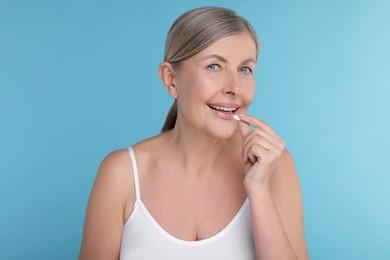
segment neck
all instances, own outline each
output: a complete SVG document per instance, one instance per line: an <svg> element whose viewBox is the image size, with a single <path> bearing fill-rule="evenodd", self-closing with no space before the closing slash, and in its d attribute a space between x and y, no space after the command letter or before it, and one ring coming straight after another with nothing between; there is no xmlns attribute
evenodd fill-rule
<svg viewBox="0 0 390 260"><path fill-rule="evenodd" d="M176 157L187 174L200 174L206 172L214 166L222 153L224 152L225 148L232 141L229 139L219 139L206 134L206 133L196 130L192 128L188 129L180 126L180 124L176 124L175 128L170 131L168 141L175 150Z"/></svg>

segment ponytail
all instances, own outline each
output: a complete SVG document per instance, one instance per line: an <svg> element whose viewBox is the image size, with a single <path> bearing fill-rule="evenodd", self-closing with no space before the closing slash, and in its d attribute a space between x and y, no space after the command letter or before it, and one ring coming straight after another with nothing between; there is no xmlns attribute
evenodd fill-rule
<svg viewBox="0 0 390 260"><path fill-rule="evenodd" d="M178 112L177 107L177 101L176 98L170 109L168 113L164 124L161 130L161 133L163 133L169 130L173 129L176 123L177 115Z"/></svg>

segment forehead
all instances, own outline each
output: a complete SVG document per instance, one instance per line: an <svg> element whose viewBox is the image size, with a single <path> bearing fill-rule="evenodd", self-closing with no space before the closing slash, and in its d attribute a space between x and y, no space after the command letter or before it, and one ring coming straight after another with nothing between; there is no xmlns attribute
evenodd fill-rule
<svg viewBox="0 0 390 260"><path fill-rule="evenodd" d="M245 60L251 58L255 60L257 59L257 51L255 42L251 34L247 32L242 33L228 36L221 39L206 48L189 59L197 60L208 56L216 54L224 57L224 58L241 59Z"/></svg>

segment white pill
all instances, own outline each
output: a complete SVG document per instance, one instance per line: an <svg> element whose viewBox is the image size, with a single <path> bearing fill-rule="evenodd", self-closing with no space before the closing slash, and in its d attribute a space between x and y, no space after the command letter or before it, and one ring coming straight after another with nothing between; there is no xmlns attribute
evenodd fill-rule
<svg viewBox="0 0 390 260"><path fill-rule="evenodd" d="M232 119L233 118L235 120L240 121L241 120L238 115L233 115Z"/></svg>

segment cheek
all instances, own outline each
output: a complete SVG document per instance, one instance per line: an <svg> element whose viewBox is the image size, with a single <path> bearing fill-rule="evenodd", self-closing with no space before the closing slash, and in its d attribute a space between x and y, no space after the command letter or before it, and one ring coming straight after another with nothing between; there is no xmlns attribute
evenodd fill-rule
<svg viewBox="0 0 390 260"><path fill-rule="evenodd" d="M251 103L254 97L256 88L255 87L254 85L246 91L244 91L243 96L243 101L244 99L245 106L249 106Z"/></svg>
<svg viewBox="0 0 390 260"><path fill-rule="evenodd" d="M184 95L181 96L187 99L198 99L207 98L207 96L210 90L210 82L206 79L203 77L198 76L194 73L191 77L187 77L184 82L186 83L181 86L183 86L180 92Z"/></svg>

